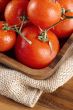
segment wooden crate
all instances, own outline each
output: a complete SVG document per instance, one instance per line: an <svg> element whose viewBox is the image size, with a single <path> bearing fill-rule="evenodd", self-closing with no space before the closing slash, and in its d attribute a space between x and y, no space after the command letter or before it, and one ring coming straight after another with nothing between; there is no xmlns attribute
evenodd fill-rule
<svg viewBox="0 0 73 110"><path fill-rule="evenodd" d="M4 55L6 54L0 53L0 63L2 63L8 66L8 67L12 67L11 68L19 71L27 75L28 76L29 76L36 79L45 79L49 77L53 74L54 74L54 73L58 67L62 64L62 61L63 63L65 59L69 56L71 51L72 51L73 45L73 33L64 45L56 57L49 66L42 69L33 69L26 66L13 59L8 56Z"/></svg>

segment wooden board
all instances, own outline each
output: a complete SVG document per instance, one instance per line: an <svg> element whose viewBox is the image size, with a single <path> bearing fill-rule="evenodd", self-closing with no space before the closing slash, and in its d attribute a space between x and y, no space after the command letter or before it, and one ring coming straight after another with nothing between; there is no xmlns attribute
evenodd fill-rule
<svg viewBox="0 0 73 110"><path fill-rule="evenodd" d="M17 103L11 100L6 98L7 97L1 96L0 97L0 110L73 110L73 77L69 82L62 87L60 88L55 92L51 94L47 94L46 92L46 94L44 93L41 97L39 101L34 108L30 108L26 107L23 105Z"/></svg>
<svg viewBox="0 0 73 110"><path fill-rule="evenodd" d="M1 53L0 54L0 63L2 63L8 66L21 72L33 78L38 79L45 79L51 76L61 64L63 62L64 62L65 59L69 56L70 52L73 47L73 35L71 35L71 36L64 45L62 49L61 49L59 53L49 66L45 68L41 69L33 69L28 67L24 65L9 57Z"/></svg>

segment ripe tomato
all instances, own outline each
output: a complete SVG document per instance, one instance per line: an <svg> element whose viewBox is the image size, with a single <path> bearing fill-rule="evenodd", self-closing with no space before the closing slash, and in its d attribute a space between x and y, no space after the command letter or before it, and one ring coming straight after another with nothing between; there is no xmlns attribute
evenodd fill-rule
<svg viewBox="0 0 73 110"><path fill-rule="evenodd" d="M0 30L0 52L4 52L10 50L14 45L16 41L16 36L15 32L11 30L6 30L8 31L4 30Z"/></svg>
<svg viewBox="0 0 73 110"><path fill-rule="evenodd" d="M55 33L58 37L59 38L65 38L69 36L73 33L73 19L68 19L66 20L65 20L60 23L53 28L53 32L55 32ZM73 0L59 0L60 5L61 3L62 8L73 10ZM73 16L73 12L67 12L66 15L69 16Z"/></svg>
<svg viewBox="0 0 73 110"><path fill-rule="evenodd" d="M55 26L52 30L57 36L59 38L66 38L70 36L73 32L73 19L69 19L65 20ZM69 15L73 16L73 13L67 13L67 15Z"/></svg>
<svg viewBox="0 0 73 110"><path fill-rule="evenodd" d="M73 10L73 0L58 0L59 4L60 2L61 7L64 7L62 8Z"/></svg>
<svg viewBox="0 0 73 110"><path fill-rule="evenodd" d="M30 0L29 4L28 5L27 11L28 13L28 17L30 21L36 25L41 27L42 28L47 28L59 21L61 17L61 8L59 3L57 2L55 3L48 0L43 0L45 1L39 0Z"/></svg>
<svg viewBox="0 0 73 110"><path fill-rule="evenodd" d="M0 31L2 29L3 25L5 22L4 21L0 21Z"/></svg>
<svg viewBox="0 0 73 110"><path fill-rule="evenodd" d="M27 13L27 6L29 1L27 0L14 0L10 2L9 2L5 10L5 18L9 25L16 25L21 23L20 16L26 15Z"/></svg>
<svg viewBox="0 0 73 110"><path fill-rule="evenodd" d="M56 56L59 50L59 43L57 38L54 33L53 33L50 31L48 31L49 42L43 42L39 40L38 41L38 37L40 33L39 29L35 26L34 25L30 25L29 27L29 25L25 27L22 32L24 36L25 35L31 42L32 40L32 44L31 45L26 42L21 36L18 36L15 48L15 52L17 60L24 64L25 65L26 65L32 68L38 68L36 69L41 68L42 68L48 65ZM49 44L50 41L50 46Z"/></svg>
<svg viewBox="0 0 73 110"><path fill-rule="evenodd" d="M6 6L10 0L0 0L0 12L3 13L5 9Z"/></svg>
<svg viewBox="0 0 73 110"><path fill-rule="evenodd" d="M4 13L6 6L10 0L0 0L0 20L3 20L4 18Z"/></svg>

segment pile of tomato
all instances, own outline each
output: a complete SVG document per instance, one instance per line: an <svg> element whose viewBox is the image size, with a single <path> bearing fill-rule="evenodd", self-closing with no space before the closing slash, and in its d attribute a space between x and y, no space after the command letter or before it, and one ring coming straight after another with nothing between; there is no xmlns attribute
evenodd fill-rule
<svg viewBox="0 0 73 110"><path fill-rule="evenodd" d="M60 49L60 44L59 39L64 39L69 37L73 32L73 0L0 0L0 40L0 52L7 52L13 48L14 50L13 52L17 60L23 64L32 68L36 68L39 69L48 66L56 56L58 53Z"/></svg>

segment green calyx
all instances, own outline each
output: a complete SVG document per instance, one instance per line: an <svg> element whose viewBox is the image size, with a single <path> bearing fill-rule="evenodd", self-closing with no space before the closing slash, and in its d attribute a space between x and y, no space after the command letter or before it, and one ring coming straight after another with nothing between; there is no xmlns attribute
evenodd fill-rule
<svg viewBox="0 0 73 110"><path fill-rule="evenodd" d="M19 17L21 21L24 21L28 20L27 16L21 16Z"/></svg>
<svg viewBox="0 0 73 110"><path fill-rule="evenodd" d="M46 30L42 32L38 37L39 40L44 42L48 42L49 40L47 35L47 31Z"/></svg>
<svg viewBox="0 0 73 110"><path fill-rule="evenodd" d="M11 29L7 23L3 24L3 25L2 29L5 30L10 30Z"/></svg>
<svg viewBox="0 0 73 110"><path fill-rule="evenodd" d="M62 15L67 19L73 19L73 16L67 16L66 13L69 12L73 12L73 10L62 8Z"/></svg>
<svg viewBox="0 0 73 110"><path fill-rule="evenodd" d="M33 43L23 35L21 31L23 26L23 20L20 27L16 26L18 25L11 26L10 27L7 23L3 24L3 28L1 29L6 30L12 30L19 34L19 35L31 45Z"/></svg>

